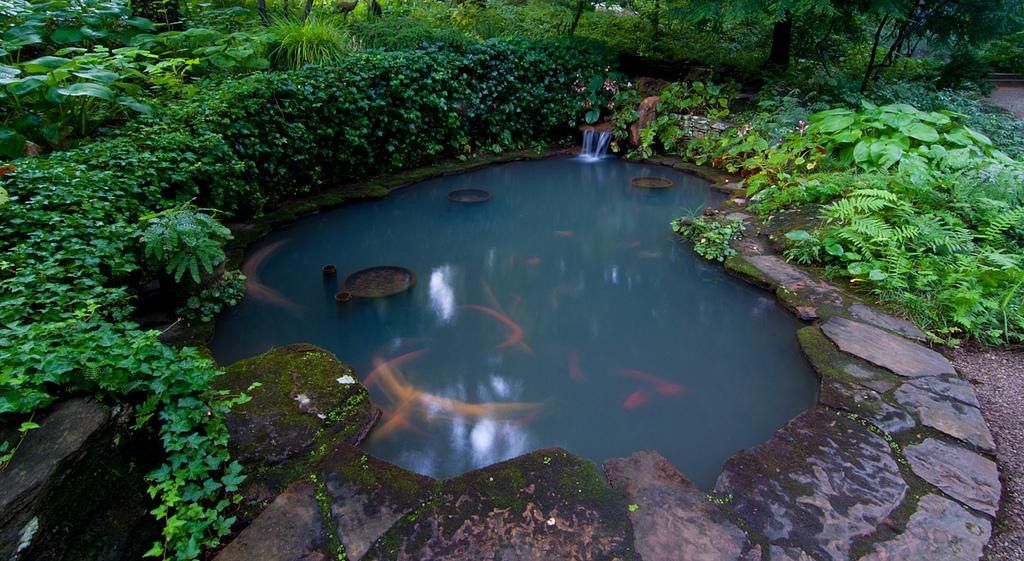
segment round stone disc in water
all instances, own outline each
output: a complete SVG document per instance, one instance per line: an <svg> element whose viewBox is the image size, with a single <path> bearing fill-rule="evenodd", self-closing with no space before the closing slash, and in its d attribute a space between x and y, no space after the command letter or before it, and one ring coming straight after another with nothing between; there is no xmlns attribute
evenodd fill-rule
<svg viewBox="0 0 1024 561"><path fill-rule="evenodd" d="M350 292L353 297L372 298L377 298L389 296L403 292L414 286L416 282L416 276L414 272L403 267L395 266L378 266L361 270L351 274L344 279L343 284L344 291Z"/></svg>
<svg viewBox="0 0 1024 561"><path fill-rule="evenodd" d="M657 189L661 189L670 187L674 184L671 180L655 177L635 177L630 180L631 185L636 188Z"/></svg>
<svg viewBox="0 0 1024 561"><path fill-rule="evenodd" d="M449 192L448 197L450 201L461 203L479 203L488 201L491 197L491 193L485 190L479 189L460 189Z"/></svg>

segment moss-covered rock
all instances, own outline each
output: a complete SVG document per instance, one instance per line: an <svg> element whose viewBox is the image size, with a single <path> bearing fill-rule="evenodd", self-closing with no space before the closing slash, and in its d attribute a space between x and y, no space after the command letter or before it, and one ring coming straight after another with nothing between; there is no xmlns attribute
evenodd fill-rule
<svg viewBox="0 0 1024 561"><path fill-rule="evenodd" d="M310 344L293 344L232 364L216 382L217 387L250 395L251 401L234 408L227 418L232 456L244 464L249 476L242 491L248 502L242 519L256 515L263 506L294 481L307 475L315 462L338 443L359 444L379 417L381 411L370 403L366 389L358 382L351 369L329 352Z"/></svg>
<svg viewBox="0 0 1024 561"><path fill-rule="evenodd" d="M633 536L623 496L610 488L595 465L560 449L545 449L444 481L435 498L418 511L408 515L375 544L365 559L443 560L515 559L521 561L638 559L633 549Z"/></svg>

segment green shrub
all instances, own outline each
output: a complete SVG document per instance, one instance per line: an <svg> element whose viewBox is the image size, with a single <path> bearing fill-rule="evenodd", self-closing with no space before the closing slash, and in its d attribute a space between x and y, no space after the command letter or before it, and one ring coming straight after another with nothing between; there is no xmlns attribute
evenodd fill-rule
<svg viewBox="0 0 1024 561"><path fill-rule="evenodd" d="M990 42L981 56L982 61L990 65L998 71L1012 73L1024 73L1024 31Z"/></svg>
<svg viewBox="0 0 1024 561"><path fill-rule="evenodd" d="M742 220L723 219L701 216L689 218L681 218L672 222L672 228L678 234L693 242L695 251L705 259L722 262L727 258L737 253L731 246L731 241L743 237L744 227Z"/></svg>
<svg viewBox="0 0 1024 561"><path fill-rule="evenodd" d="M141 218L145 226L140 236L146 255L156 267L173 276L175 282L180 283L185 274L197 285L202 281L202 275L208 275L225 259L224 244L232 237L230 231L210 215L190 205L186 204Z"/></svg>
<svg viewBox="0 0 1024 561"><path fill-rule="evenodd" d="M177 309L178 316L190 322L197 322L206 323L210 322L223 311L238 304L242 299L245 293L245 283L246 277L238 271L232 271L226 273L216 284L203 290L198 294L189 297L183 305Z"/></svg>

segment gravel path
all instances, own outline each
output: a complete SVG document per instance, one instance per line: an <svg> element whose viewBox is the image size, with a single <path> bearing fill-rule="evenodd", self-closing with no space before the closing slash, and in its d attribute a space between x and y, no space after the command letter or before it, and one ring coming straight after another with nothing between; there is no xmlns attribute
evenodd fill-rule
<svg viewBox="0 0 1024 561"><path fill-rule="evenodd" d="M1024 561L1024 350L958 349L953 354L955 367L975 386L984 416L993 434L998 448L997 457L1004 485L1001 507L992 539L986 551L987 561Z"/></svg>
<svg viewBox="0 0 1024 561"><path fill-rule="evenodd" d="M1003 107L1013 113L1019 118L1024 118L1024 87L1016 86L1002 86L995 88L988 100L995 104Z"/></svg>

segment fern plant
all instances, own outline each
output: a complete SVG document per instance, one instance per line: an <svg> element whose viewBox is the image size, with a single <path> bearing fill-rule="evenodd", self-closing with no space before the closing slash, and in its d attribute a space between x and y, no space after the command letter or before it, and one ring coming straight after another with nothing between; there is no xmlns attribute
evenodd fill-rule
<svg viewBox="0 0 1024 561"><path fill-rule="evenodd" d="M199 209L189 203L156 214L143 217L142 221L145 225L140 237L143 243L146 257L157 267L172 275L176 283L180 283L186 272L197 285L202 281L201 273L210 274L225 258L223 247L226 241L232 239L231 232L203 209Z"/></svg>

